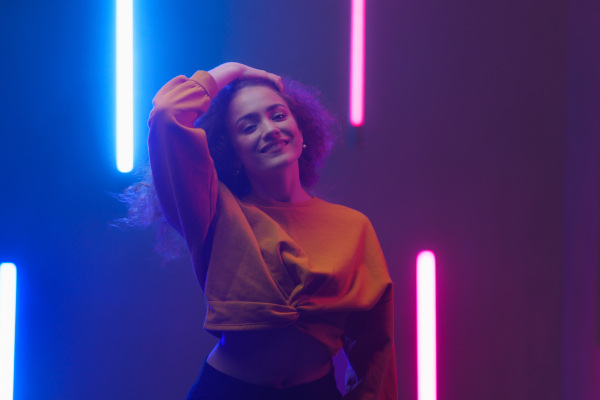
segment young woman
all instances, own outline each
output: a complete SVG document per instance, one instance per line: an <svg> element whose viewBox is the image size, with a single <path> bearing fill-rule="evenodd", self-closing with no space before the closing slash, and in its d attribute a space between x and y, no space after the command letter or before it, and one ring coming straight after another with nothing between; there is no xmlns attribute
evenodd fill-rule
<svg viewBox="0 0 600 400"><path fill-rule="evenodd" d="M278 76L237 63L226 63L207 72L198 71L189 79L183 76L172 79L157 93L149 121L149 151L153 185L160 204L160 211L168 223L183 236L190 252L197 277L206 297L207 313L204 328L221 339L205 361L199 377L188 395L188 399L341 399L333 376L332 357L343 347L349 361L346 399L397 399L393 327L392 285L376 235L368 219L359 212L312 197L307 191L316 179L316 168L331 147L330 117L310 92L297 83L284 82Z"/></svg>

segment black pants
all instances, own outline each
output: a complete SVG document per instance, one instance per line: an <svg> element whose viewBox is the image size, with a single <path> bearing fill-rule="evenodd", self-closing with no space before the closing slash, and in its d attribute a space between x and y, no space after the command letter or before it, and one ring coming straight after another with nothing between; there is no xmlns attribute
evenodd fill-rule
<svg viewBox="0 0 600 400"><path fill-rule="evenodd" d="M286 388L275 388L247 383L225 374L213 368L205 361L199 376L187 396L187 400L339 400L343 397L337 388L333 370L326 376L315 381Z"/></svg>

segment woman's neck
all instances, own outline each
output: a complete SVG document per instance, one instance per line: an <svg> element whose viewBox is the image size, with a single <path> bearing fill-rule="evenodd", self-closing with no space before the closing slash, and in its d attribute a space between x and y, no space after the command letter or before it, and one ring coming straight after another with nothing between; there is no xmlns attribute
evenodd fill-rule
<svg viewBox="0 0 600 400"><path fill-rule="evenodd" d="M310 200L312 197L305 191L300 182L298 169L290 169L278 173L274 173L267 176L248 176L251 184L251 190L250 195L260 200L266 201L287 202L300 202Z"/></svg>

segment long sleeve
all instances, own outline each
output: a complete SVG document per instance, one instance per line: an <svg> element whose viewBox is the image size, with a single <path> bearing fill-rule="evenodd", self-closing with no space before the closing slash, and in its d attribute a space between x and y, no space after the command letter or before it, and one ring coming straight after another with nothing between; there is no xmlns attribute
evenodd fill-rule
<svg viewBox="0 0 600 400"><path fill-rule="evenodd" d="M392 285L390 284L378 303L371 310L352 314L349 318L345 334L343 338L343 347L349 363L346 375L346 386L348 393L344 396L344 400L394 400L398 399L395 352L393 337L393 302Z"/></svg>
<svg viewBox="0 0 600 400"><path fill-rule="evenodd" d="M184 76L178 76L163 86L153 100L154 109L150 112L148 145L150 161L155 188L165 217L172 226L185 237L188 244L202 242L205 238L212 218L215 212L218 183L214 165L209 153L205 131L193 126L196 119L207 110L211 100L218 92L217 85L211 75L199 70L189 80Z"/></svg>

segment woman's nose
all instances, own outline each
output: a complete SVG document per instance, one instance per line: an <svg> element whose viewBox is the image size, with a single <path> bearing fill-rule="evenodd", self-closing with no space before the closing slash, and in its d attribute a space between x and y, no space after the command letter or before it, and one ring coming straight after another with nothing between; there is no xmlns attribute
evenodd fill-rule
<svg viewBox="0 0 600 400"><path fill-rule="evenodd" d="M281 135L281 132L279 128L273 121L266 123L265 128L266 132L265 135L265 139L269 139L276 138Z"/></svg>

